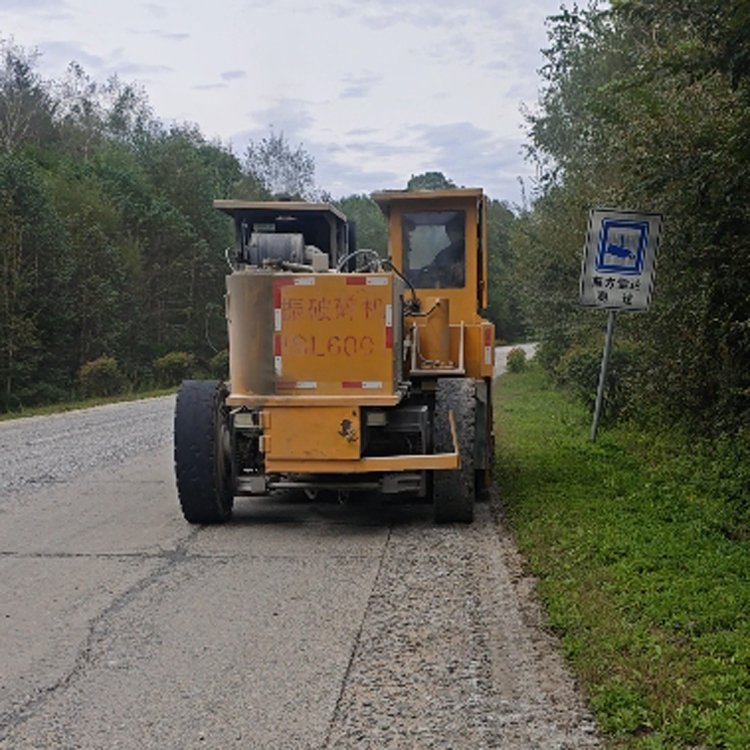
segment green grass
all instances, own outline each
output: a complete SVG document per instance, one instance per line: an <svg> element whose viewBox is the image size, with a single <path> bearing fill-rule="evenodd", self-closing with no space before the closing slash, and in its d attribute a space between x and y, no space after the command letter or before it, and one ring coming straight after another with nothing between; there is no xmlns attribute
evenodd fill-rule
<svg viewBox="0 0 750 750"><path fill-rule="evenodd" d="M0 422L25 417L47 415L97 406L113 403L123 402L170 395L176 392L176 387L155 389L138 392L130 392L104 397L99 397L69 401L8 412L0 414Z"/></svg>
<svg viewBox="0 0 750 750"><path fill-rule="evenodd" d="M748 467L731 463L729 450L692 445L679 435L647 434L629 425L602 430L595 445L589 441L590 416L575 400L553 388L539 368L532 366L527 372L504 375L497 390L498 484L515 537L539 582L538 589L547 612L549 625L561 638L563 650L586 689L600 725L612 748L750 748L750 548L742 508L746 510Z"/></svg>

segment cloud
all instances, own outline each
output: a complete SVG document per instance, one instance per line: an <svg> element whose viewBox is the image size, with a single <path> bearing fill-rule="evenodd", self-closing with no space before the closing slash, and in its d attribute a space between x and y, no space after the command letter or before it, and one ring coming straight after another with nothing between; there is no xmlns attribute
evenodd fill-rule
<svg viewBox="0 0 750 750"><path fill-rule="evenodd" d="M81 65L93 78L108 78L114 75L126 77L135 77L155 75L173 72L171 67L161 64L144 64L122 59L124 54L121 49L114 50L107 57L89 53L78 43L71 41L45 42L38 47L47 66L59 69L64 68L74 61Z"/></svg>
<svg viewBox="0 0 750 750"><path fill-rule="evenodd" d="M246 72L242 70L229 70L221 73L220 76L222 80L217 82L200 84L196 84L191 87L193 90L204 91L208 91L224 89L228 88L228 82L234 80L241 79L246 77Z"/></svg>
<svg viewBox="0 0 750 750"><path fill-rule="evenodd" d="M368 8L361 20L364 25L373 30L383 30L400 25L406 25L415 26L421 29L427 29L451 26L456 22L455 15L451 14L449 18L433 10L407 10L401 9L396 11L378 12Z"/></svg>
<svg viewBox="0 0 750 750"><path fill-rule="evenodd" d="M243 154L249 141L267 137L271 128L276 133L282 132L292 147L300 145L316 159L316 183L323 189L338 197L355 193L368 193L376 189L405 187L410 175L432 170L440 171L460 185L484 187L491 196L503 199L519 195L518 176L523 164L519 155L521 138L517 142L499 138L491 131L463 121L440 125L424 123L406 124L400 132L390 133L373 128L353 128L337 140L330 139L317 127L313 114L314 102L295 100L278 100L272 106L250 113L257 126L234 134L231 139L235 153Z"/></svg>
<svg viewBox="0 0 750 750"><path fill-rule="evenodd" d="M346 131L346 135L350 137L354 137L371 135L377 132L375 128L357 128Z"/></svg>
<svg viewBox="0 0 750 750"><path fill-rule="evenodd" d="M424 150L432 154L432 162L428 168L440 171L460 185L484 187L491 196L502 199L518 193L518 174L522 164L519 156L521 140L498 139L491 131L479 128L469 122L459 122L437 126L425 124L414 127L410 131L418 134Z"/></svg>
<svg viewBox="0 0 750 750"><path fill-rule="evenodd" d="M104 59L100 56L88 53L80 46L72 41L57 41L43 43L39 45L39 49L42 53L46 62L56 67L64 68L72 61L78 62L84 67L92 70L97 73L103 72L106 67Z"/></svg>
<svg viewBox="0 0 750 750"><path fill-rule="evenodd" d="M19 10L25 12L37 10L55 10L53 11L68 10L67 4L59 2L59 0L0 0L0 11L15 11Z"/></svg>
<svg viewBox="0 0 750 750"><path fill-rule="evenodd" d="M395 149L385 138L381 141L370 136L378 135L374 128L356 128L347 133L347 139L329 140L320 132L315 136L316 120L312 113L314 102L297 99L277 100L269 107L249 113L257 126L234 134L230 140L235 153L243 154L248 143L268 136L270 131L283 134L293 149L300 145L314 157L316 166L316 185L337 197L354 193L368 193L377 188L402 183L396 173L385 169L369 169L364 165L368 163L378 163L382 155L393 156ZM409 150L406 145L395 147L406 154Z"/></svg>
<svg viewBox="0 0 750 750"><path fill-rule="evenodd" d="M152 29L149 33L161 39L180 42L185 41L191 38L191 34L184 32L167 32L157 29Z"/></svg>
<svg viewBox="0 0 750 750"><path fill-rule="evenodd" d="M357 165L349 165L323 155L316 154L316 182L323 189L331 193L334 197L339 198L354 194L369 194L375 190L401 185L400 176L394 172L382 170L367 170Z"/></svg>
<svg viewBox="0 0 750 750"><path fill-rule="evenodd" d="M256 123L255 127L233 134L232 140L243 141L256 140L267 136L270 130L283 133L287 139L295 146L300 142L304 142L307 131L315 124L315 119L311 112L313 106L313 102L297 99L281 99L266 108L249 112L248 116Z"/></svg>
<svg viewBox="0 0 750 750"><path fill-rule="evenodd" d="M227 83L220 82L222 83L200 84L196 84L191 87L195 90L207 91L210 90L224 89L228 87Z"/></svg>
<svg viewBox="0 0 750 750"><path fill-rule="evenodd" d="M471 40L469 36L460 32L453 34L438 44L433 44L427 49L427 53L431 58L444 63L454 61L459 61L465 64L471 64L474 58L476 46Z"/></svg>
<svg viewBox="0 0 750 750"><path fill-rule="evenodd" d="M342 99L353 98L362 98L367 96L375 85L380 82L381 77L371 74L364 74L360 76L348 76L345 80L345 87L340 96Z"/></svg>
<svg viewBox="0 0 750 750"><path fill-rule="evenodd" d="M111 72L124 76L138 76L158 74L173 72L173 68L169 66L158 64L146 64L131 62L123 62L125 63L113 64L110 67Z"/></svg>
<svg viewBox="0 0 750 750"><path fill-rule="evenodd" d="M146 3L142 6L156 17L161 19L167 17L167 9L163 6L159 4L155 3Z"/></svg>
<svg viewBox="0 0 750 750"><path fill-rule="evenodd" d="M246 71L242 70L229 70L221 73L221 78L226 81L241 79L246 77Z"/></svg>

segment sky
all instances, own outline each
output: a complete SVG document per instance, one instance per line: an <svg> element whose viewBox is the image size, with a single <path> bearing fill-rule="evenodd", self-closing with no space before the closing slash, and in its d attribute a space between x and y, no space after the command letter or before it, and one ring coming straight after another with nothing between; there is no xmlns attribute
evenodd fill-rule
<svg viewBox="0 0 750 750"><path fill-rule="evenodd" d="M0 36L41 54L38 67L44 77L61 79L70 61L77 61L94 80L103 81L113 74L144 87L156 116L167 122L195 122L208 140L219 139L241 157L248 142L281 131L293 148L301 144L316 160L316 184L336 197L388 188L403 188L412 174L439 170L459 185L483 187L490 196L519 206L523 200L522 180L527 194L533 193L534 167L522 157L525 138L523 108L534 109L540 85L541 49L547 45L545 18L559 10L559 0L359 0L255 0L119 2L112 0L0 0Z"/></svg>

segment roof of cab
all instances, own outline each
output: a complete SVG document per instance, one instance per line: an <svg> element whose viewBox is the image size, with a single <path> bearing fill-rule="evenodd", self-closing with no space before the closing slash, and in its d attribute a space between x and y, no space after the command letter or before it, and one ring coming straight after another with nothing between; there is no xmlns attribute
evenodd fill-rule
<svg viewBox="0 0 750 750"><path fill-rule="evenodd" d="M231 216L240 213L255 211L269 214L276 213L289 215L311 213L330 213L342 222L346 222L346 216L338 209L330 204L324 203L314 203L302 201L252 201L221 199L213 200L213 207Z"/></svg>
<svg viewBox="0 0 750 750"><path fill-rule="evenodd" d="M390 190L378 191L371 194L372 199L376 202L383 212L387 212L392 203L396 203L412 201L437 200L450 200L472 198L481 198L483 194L482 188L449 188L436 190Z"/></svg>

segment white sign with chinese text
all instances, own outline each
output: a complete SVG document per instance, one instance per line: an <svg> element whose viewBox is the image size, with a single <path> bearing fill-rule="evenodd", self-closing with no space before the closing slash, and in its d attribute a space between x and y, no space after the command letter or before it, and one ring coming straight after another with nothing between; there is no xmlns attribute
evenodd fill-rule
<svg viewBox="0 0 750 750"><path fill-rule="evenodd" d="M612 310L635 311L646 311L650 305L655 269L655 262L661 231L662 215L603 209L593 209L590 213L588 230L583 259L580 284L582 305Z"/></svg>

